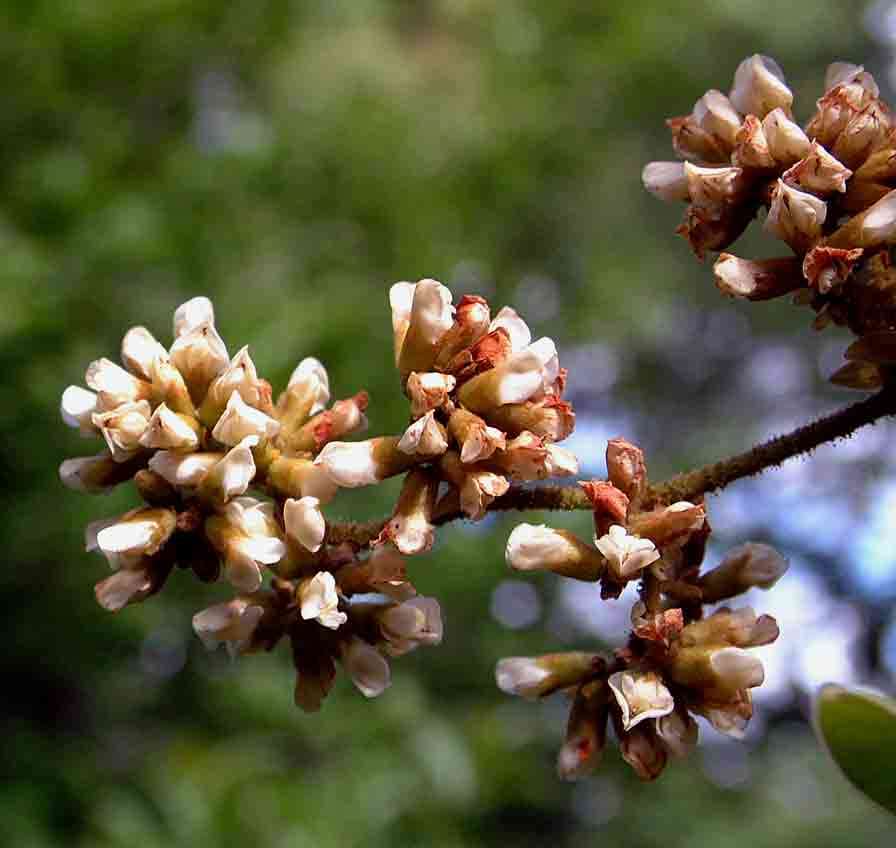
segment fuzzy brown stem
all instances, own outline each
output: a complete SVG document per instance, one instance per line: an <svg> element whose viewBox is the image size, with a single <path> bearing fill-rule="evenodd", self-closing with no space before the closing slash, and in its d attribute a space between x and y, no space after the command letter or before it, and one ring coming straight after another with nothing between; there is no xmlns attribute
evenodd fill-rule
<svg viewBox="0 0 896 848"><path fill-rule="evenodd" d="M896 387L886 387L875 395L757 446L748 451L692 471L680 474L651 488L645 500L647 505L654 506L685 500L694 500L705 494L717 491L740 479L756 475L768 468L778 466L788 459L810 452L821 445L851 436L855 431L884 417L896 414ZM578 484L568 485L550 485L533 488L512 486L507 493L490 504L489 511L551 511L592 510L592 504ZM348 542L364 548L377 537L386 523L383 519L367 522L348 522L329 525L328 542L332 544ZM459 511L439 515L433 522L440 525L465 517Z"/></svg>

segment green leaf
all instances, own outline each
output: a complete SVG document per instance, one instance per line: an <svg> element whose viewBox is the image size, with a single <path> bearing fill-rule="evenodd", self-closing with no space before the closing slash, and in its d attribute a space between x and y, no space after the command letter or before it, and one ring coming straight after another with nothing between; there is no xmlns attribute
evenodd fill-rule
<svg viewBox="0 0 896 848"><path fill-rule="evenodd" d="M896 814L896 700L881 693L866 689L848 689L832 683L821 687L816 697L813 716L816 733L846 777L863 793L892 813Z"/></svg>

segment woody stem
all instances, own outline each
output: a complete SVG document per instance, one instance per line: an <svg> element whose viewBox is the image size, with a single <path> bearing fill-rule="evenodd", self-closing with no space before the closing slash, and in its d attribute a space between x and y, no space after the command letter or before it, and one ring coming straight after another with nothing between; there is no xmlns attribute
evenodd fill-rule
<svg viewBox="0 0 896 848"><path fill-rule="evenodd" d="M809 453L821 445L849 437L859 428L896 413L896 387L886 387L870 397L758 445L745 452L688 472L681 473L651 488L645 499L646 503L654 506L694 500L705 494L717 491L740 479L756 475L769 468L779 466L788 459ZM512 486L505 495L494 500L488 507L489 511L553 511L590 510L593 506L585 493L577 484L565 485L548 485L535 488ZM366 522L349 522L333 524L328 527L328 540L332 545L347 541L362 547L369 545L383 529L385 519ZM459 511L440 514L434 521L438 526L465 517Z"/></svg>

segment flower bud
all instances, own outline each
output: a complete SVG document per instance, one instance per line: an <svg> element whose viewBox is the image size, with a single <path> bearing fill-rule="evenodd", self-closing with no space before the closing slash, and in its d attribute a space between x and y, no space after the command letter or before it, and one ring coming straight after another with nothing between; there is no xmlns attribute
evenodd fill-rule
<svg viewBox="0 0 896 848"><path fill-rule="evenodd" d="M393 514L386 524L377 541L382 543L390 540L402 554L411 555L422 553L431 549L435 539L435 529L432 523L434 506L439 484L438 478L426 471L414 468L406 476Z"/></svg>
<svg viewBox="0 0 896 848"><path fill-rule="evenodd" d="M721 253L713 268L717 288L724 294L753 301L769 300L805 287L799 259L794 257L776 259L754 260L743 259L728 253Z"/></svg>
<svg viewBox="0 0 896 848"><path fill-rule="evenodd" d="M889 116L879 102L873 100L850 120L838 135L831 151L834 156L848 166L857 168L875 150L887 144L891 128Z"/></svg>
<svg viewBox="0 0 896 848"><path fill-rule="evenodd" d="M775 108L766 115L762 122L763 132L767 141L769 152L779 165L786 166L794 163L808 155L811 148L811 142L800 126L793 121L783 109Z"/></svg>
<svg viewBox="0 0 896 848"><path fill-rule="evenodd" d="M318 413L299 428L281 433L280 441L285 444L288 450L299 453L303 452L318 453L327 443L352 433L366 430L368 422L365 413L370 398L366 392L359 392L353 397L340 400L333 404L332 408Z"/></svg>
<svg viewBox="0 0 896 848"><path fill-rule="evenodd" d="M406 390L411 403L411 413L414 418L418 418L433 410L437 409L445 403L456 386L456 378L450 375L433 372L425 373L412 372L407 380Z"/></svg>
<svg viewBox="0 0 896 848"><path fill-rule="evenodd" d="M419 461L417 457L410 456L398 448L400 437L380 437L360 442L329 442L313 462L323 469L334 483L343 488L352 488L371 485L407 470Z"/></svg>
<svg viewBox="0 0 896 848"><path fill-rule="evenodd" d="M646 567L660 558L660 554L652 541L629 534L624 526L614 525L609 528L608 533L595 541L596 547L605 556L610 571L617 580L626 581L633 579Z"/></svg>
<svg viewBox="0 0 896 848"><path fill-rule="evenodd" d="M343 647L341 659L345 670L354 684L365 697L370 698L379 696L391 684L391 675L388 661L373 647L357 637L352 637L350 641Z"/></svg>
<svg viewBox="0 0 896 848"><path fill-rule="evenodd" d="M267 483L280 494L290 497L299 498L308 496L318 498L321 503L329 503L335 496L339 488L320 465L315 464L313 460L307 458L279 456L275 459L267 469Z"/></svg>
<svg viewBox="0 0 896 848"><path fill-rule="evenodd" d="M799 186L806 191L821 194L836 192L845 193L847 181L852 175L852 171L847 168L829 153L828 153L817 141L812 143L809 153L785 172L781 178L790 184Z"/></svg>
<svg viewBox="0 0 896 848"><path fill-rule="evenodd" d="M234 446L238 444L247 437L255 437L260 440L274 438L280 430L279 422L245 403L238 390L234 390L229 399L225 410L212 431L213 438L225 445Z"/></svg>
<svg viewBox="0 0 896 848"><path fill-rule="evenodd" d="M85 375L85 383L98 394L98 411L113 410L122 404L150 399L152 395L151 386L145 381L141 380L108 359L102 358L91 363Z"/></svg>
<svg viewBox="0 0 896 848"><path fill-rule="evenodd" d="M740 63L735 73L734 84L729 96L731 103L735 109L743 114L751 114L763 119L772 110L780 108L789 114L793 99L792 92L786 84L783 72L778 64L769 57L756 54Z"/></svg>
<svg viewBox="0 0 896 848"><path fill-rule="evenodd" d="M754 115L747 115L737 135L737 145L731 161L740 167L761 170L769 170L775 168L776 162L769 149L769 144L764 131L762 121Z"/></svg>
<svg viewBox="0 0 896 848"><path fill-rule="evenodd" d="M212 380L228 366L230 359L223 341L211 321L205 321L177 337L170 350L171 363L180 371L188 388L194 404L199 404L204 397Z"/></svg>
<svg viewBox="0 0 896 848"><path fill-rule="evenodd" d="M291 538L307 550L315 552L321 548L326 534L326 523L320 508L322 502L316 497L306 496L299 499L289 498L284 502L284 522L287 536Z"/></svg>
<svg viewBox="0 0 896 848"><path fill-rule="evenodd" d="M893 190L872 206L851 218L830 236L825 241L826 246L840 248L854 248L859 247L867 249L879 247L896 241L896 190Z"/></svg>
<svg viewBox="0 0 896 848"><path fill-rule="evenodd" d="M160 475L148 468L137 471L133 478L135 486L140 497L147 503L154 506L166 506L176 504L179 499L177 491Z"/></svg>
<svg viewBox="0 0 896 848"><path fill-rule="evenodd" d="M200 428L198 421L188 416L179 415L172 411L165 403L161 403L154 411L145 430L138 441L143 448L180 451L192 451L198 448Z"/></svg>
<svg viewBox="0 0 896 848"><path fill-rule="evenodd" d="M696 505L686 501L680 501L669 506L646 512L640 513L629 522L629 530L635 535L648 538L659 547L672 544L682 544L695 532L703 527L705 520L705 507L701 504Z"/></svg>
<svg viewBox="0 0 896 848"><path fill-rule="evenodd" d="M267 412L272 411L270 384L259 378L254 363L248 351L248 346L244 346L234 355L229 364L212 380L199 411L201 419L209 426L213 426L221 416L234 392L238 392L242 400L249 406Z"/></svg>
<svg viewBox="0 0 896 848"><path fill-rule="evenodd" d="M95 589L95 596L100 606L111 612L118 612L129 604L139 602L152 594L156 587L149 571L144 569L123 569L96 584Z"/></svg>
<svg viewBox="0 0 896 848"><path fill-rule="evenodd" d="M723 142L726 147L730 149L734 146L738 132L741 126L741 118L729 99L718 90L711 89L696 101L692 113L694 118L702 128Z"/></svg>
<svg viewBox="0 0 896 848"><path fill-rule="evenodd" d="M126 462L116 462L109 452L105 451L93 456L66 459L59 467L59 475L62 483L71 489L84 492L97 493L103 492L131 478L139 466L133 463L139 462L139 456L134 460Z"/></svg>
<svg viewBox="0 0 896 848"><path fill-rule="evenodd" d="M676 758L685 758L696 746L698 738L698 726L695 720L683 709L677 708L670 713L657 719L655 723L656 734L669 753Z"/></svg>
<svg viewBox="0 0 896 848"><path fill-rule="evenodd" d="M600 578L606 566L605 558L596 550L567 530L557 530L541 525L524 524L515 527L508 539L505 554L508 565L518 571L547 570L570 578L594 582Z"/></svg>
<svg viewBox="0 0 896 848"><path fill-rule="evenodd" d="M407 326L401 345L397 363L400 372L403 376L415 371L427 371L431 369L436 357L438 343L454 324L454 308L451 303L452 299L450 291L438 281L425 279L417 283L414 289L409 313L399 312L399 323L406 320Z"/></svg>
<svg viewBox="0 0 896 848"><path fill-rule="evenodd" d="M158 552L170 538L176 527L176 515L173 510L160 508L143 508L125 514L122 518L98 531L96 539L97 546L112 562L117 556L128 557L150 556Z"/></svg>
<svg viewBox="0 0 896 848"><path fill-rule="evenodd" d="M550 394L536 400L531 400L521 404L510 404L494 408L488 412L488 422L513 436L519 435L524 431L528 431L549 441L554 442L562 441L573 432L575 424L575 414L571 405L557 396Z"/></svg>
<svg viewBox="0 0 896 848"><path fill-rule="evenodd" d="M652 723L638 725L627 732L618 733L619 739L620 751L624 760L632 767L639 778L644 781L651 781L659 777L666 765L668 758L665 746L657 735Z"/></svg>
<svg viewBox="0 0 896 848"><path fill-rule="evenodd" d="M531 345L532 337L530 329L524 319L512 307L504 306L491 322L488 328L489 333L501 328L506 331L510 340L511 352L518 352Z"/></svg>
<svg viewBox="0 0 896 848"><path fill-rule="evenodd" d="M93 424L99 428L114 459L119 462L126 461L141 450L141 438L147 429L152 412L149 402L145 400L122 403L113 410L102 413L93 413Z"/></svg>
<svg viewBox="0 0 896 848"><path fill-rule="evenodd" d="M155 402L163 402L174 412L196 419L198 414L182 374L167 358L160 357L152 362L152 395Z"/></svg>
<svg viewBox="0 0 896 848"><path fill-rule="evenodd" d="M674 705L673 697L657 673L651 671L645 672L627 670L614 673L608 679L609 686L621 711L622 724L625 731L629 731L643 720L665 716L672 712Z"/></svg>
<svg viewBox="0 0 896 848"><path fill-rule="evenodd" d="M684 166L689 195L693 206L712 211L720 210L727 205L736 203L743 194L745 186L743 169L735 166L713 167L699 166L686 162Z"/></svg>
<svg viewBox="0 0 896 848"><path fill-rule="evenodd" d="M705 574L699 579L704 602L713 603L738 595L754 587L770 589L787 570L789 562L769 545L757 543L747 543L730 550L718 566Z"/></svg>
<svg viewBox="0 0 896 848"><path fill-rule="evenodd" d="M872 75L864 70L863 66L845 62L834 62L829 64L825 76L825 91L830 90L840 85L858 83L873 97L879 97L879 89Z"/></svg>
<svg viewBox="0 0 896 848"><path fill-rule="evenodd" d="M586 677L601 669L603 661L593 654L582 652L568 652L544 655L539 657L511 657L500 660L496 667L496 681L499 688L506 693L532 700L551 694L557 690L578 684Z"/></svg>
<svg viewBox="0 0 896 848"><path fill-rule="evenodd" d="M327 370L320 361L310 356L302 360L292 373L286 390L278 399L278 408L281 413L281 421L284 427L299 427L307 418L324 410L331 399Z"/></svg>
<svg viewBox="0 0 896 848"><path fill-rule="evenodd" d="M479 465L464 465L455 451L448 451L440 457L439 468L446 479L459 491L460 507L464 514L473 520L479 520L485 515L488 505L508 491L509 483L505 477Z"/></svg>
<svg viewBox="0 0 896 848"><path fill-rule="evenodd" d="M97 410L98 399L96 394L79 386L71 385L64 391L61 399L60 410L63 420L67 426L79 429L81 435L86 437L96 435L97 429L92 417Z"/></svg>
<svg viewBox="0 0 896 848"><path fill-rule="evenodd" d="M687 203L690 199L687 176L683 162L673 162L657 161L648 163L642 170L642 182L644 186L650 193L664 201L671 202L681 201Z"/></svg>
<svg viewBox="0 0 896 848"><path fill-rule="evenodd" d="M201 480L201 487L204 494L214 502L224 503L234 497L244 495L255 476L256 470L252 449L258 445L258 437L254 435L247 435L215 464ZM154 468L161 473L165 474L160 469Z"/></svg>
<svg viewBox="0 0 896 848"><path fill-rule="evenodd" d="M593 772L600 760L606 741L606 728L609 711L606 685L598 680L583 684L578 688L571 707L567 727L565 741L558 755L557 764L558 775L564 780L576 780Z"/></svg>
<svg viewBox="0 0 896 848"><path fill-rule="evenodd" d="M647 487L647 471L643 451L636 445L622 438L615 438L608 441L606 452L606 460L609 480L618 489L627 495L629 499L636 500L644 493Z"/></svg>
<svg viewBox="0 0 896 848"><path fill-rule="evenodd" d="M498 450L503 450L506 446L505 434L501 430L487 425L485 421L474 413L459 407L454 410L448 422L448 432L461 449L460 454L461 462L469 464L488 459Z"/></svg>
<svg viewBox="0 0 896 848"><path fill-rule="evenodd" d="M804 252L820 239L828 208L825 202L810 194L787 185L784 181L779 179L772 193L771 205L764 226L765 230L786 242L798 253Z"/></svg>
<svg viewBox="0 0 896 848"><path fill-rule="evenodd" d="M168 352L145 327L138 326L130 329L125 335L122 342L121 353L122 360L129 371L146 381L152 381L153 363L157 358L168 359Z"/></svg>
<svg viewBox="0 0 896 848"><path fill-rule="evenodd" d="M280 536L280 530L274 515L273 504L262 502L250 497L238 497L226 504L220 514L209 516L205 522L205 532L210 543L225 558L225 576L238 591L249 594L258 591L262 582L260 565L275 565L285 556L287 549Z"/></svg>
<svg viewBox="0 0 896 848"><path fill-rule="evenodd" d="M176 488L193 488L198 487L207 474L223 459L224 454L215 452L209 452L185 454L180 452L166 450L155 453L149 460L149 468L159 475Z"/></svg>
<svg viewBox="0 0 896 848"><path fill-rule="evenodd" d="M453 325L439 340L434 366L440 370L451 370L447 367L455 357L475 344L489 331L490 315L489 306L485 299L474 295L465 295L457 305Z"/></svg>
<svg viewBox="0 0 896 848"><path fill-rule="evenodd" d="M175 311L173 321L173 334L175 338L188 333L205 323L215 324L214 310L213 305L209 298L202 296L197 296L180 305Z"/></svg>
<svg viewBox="0 0 896 848"><path fill-rule="evenodd" d="M382 635L386 642L386 650L392 656L400 656L422 645L435 645L441 642L443 635L443 626L440 607L436 598L417 596L400 604L389 606L375 614Z"/></svg>
<svg viewBox="0 0 896 848"><path fill-rule="evenodd" d="M333 574L329 572L320 571L312 578L304 580L300 583L297 593L302 620L316 620L323 626L329 629L336 630L347 621L347 615L338 610L339 596Z"/></svg>
<svg viewBox="0 0 896 848"><path fill-rule="evenodd" d="M412 457L425 458L432 458L442 454L448 449L448 444L445 429L435 418L435 412L431 410L408 427L398 442L398 450Z"/></svg>
<svg viewBox="0 0 896 848"><path fill-rule="evenodd" d="M225 645L230 656L234 657L244 652L251 644L253 635L264 613L264 608L245 599L237 598L230 601L214 605L203 610L193 616L192 625L195 632L208 650L215 650L221 643Z"/></svg>
<svg viewBox="0 0 896 848"><path fill-rule="evenodd" d="M761 685L764 680L764 669L760 659L745 649L734 647L727 647L714 651L709 658L711 667L717 678L717 684L718 688L729 691L750 688Z"/></svg>
<svg viewBox="0 0 896 848"><path fill-rule="evenodd" d="M559 373L559 365L555 345L551 339L542 338L519 352L511 354L508 358L491 369L474 377L460 387L458 396L461 403L467 408L486 417L492 408L506 404L522 403L553 385Z"/></svg>

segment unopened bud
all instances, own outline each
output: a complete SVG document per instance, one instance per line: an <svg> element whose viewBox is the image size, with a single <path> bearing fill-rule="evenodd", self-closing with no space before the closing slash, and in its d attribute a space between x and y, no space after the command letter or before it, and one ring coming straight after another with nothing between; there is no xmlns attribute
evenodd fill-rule
<svg viewBox="0 0 896 848"><path fill-rule="evenodd" d="M321 452L314 461L339 487L350 488L371 485L407 470L419 461L417 457L410 456L398 448L400 437L380 437L360 442L330 442Z"/></svg>
<svg viewBox="0 0 896 848"><path fill-rule="evenodd" d="M737 145L733 157L734 163L741 167L762 170L769 170L775 167L776 161L769 149L769 144L764 131L762 122L754 115L747 115L737 135Z"/></svg>
<svg viewBox="0 0 896 848"><path fill-rule="evenodd" d="M825 244L830 247L845 248L873 248L896 242L896 190L893 190L869 208L853 217L826 239Z"/></svg>
<svg viewBox="0 0 896 848"><path fill-rule="evenodd" d="M148 424L139 441L141 446L151 449L186 451L195 450L199 442L200 425L197 420L189 416L180 415L169 409L165 403L160 403L153 412Z"/></svg>
<svg viewBox="0 0 896 848"><path fill-rule="evenodd" d="M408 427L398 442L398 450L412 457L427 458L435 457L444 453L448 447L447 437L445 429L435 417L435 411L431 410Z"/></svg>
<svg viewBox="0 0 896 848"><path fill-rule="evenodd" d="M152 377L153 363L157 358L168 358L168 353L164 348L145 327L139 326L130 329L125 335L122 342L121 353L122 360L127 368L133 373L144 380L151 381Z"/></svg>
<svg viewBox="0 0 896 848"><path fill-rule="evenodd" d="M746 543L735 548L728 552L720 564L700 578L700 586L703 592L703 598L706 603L714 603L740 594L754 587L770 589L787 570L789 562L770 546L759 543Z"/></svg>
<svg viewBox="0 0 896 848"><path fill-rule="evenodd" d="M517 571L531 571L542 570L549 571L571 578L588 581L597 581L607 567L603 555L569 531L550 528L543 525L524 524L515 527L508 539L505 554L508 565Z"/></svg>
<svg viewBox="0 0 896 848"><path fill-rule="evenodd" d="M836 192L845 193L847 181L852 175L852 171L846 167L829 153L816 141L812 143L809 153L782 174L782 179L792 185L797 185L806 191L821 194Z"/></svg>
<svg viewBox="0 0 896 848"><path fill-rule="evenodd" d="M489 305L483 298L473 295L465 295L457 305L453 324L440 340L434 365L441 370L447 369L454 357L468 349L482 338L489 331L490 315Z"/></svg>
<svg viewBox="0 0 896 848"><path fill-rule="evenodd" d="M503 450L506 446L505 434L496 428L487 425L485 421L474 413L458 407L451 415L448 424L448 432L461 449L460 454L461 461L466 464L470 464L490 458L498 449Z"/></svg>
<svg viewBox="0 0 896 848"><path fill-rule="evenodd" d="M373 646L354 636L343 649L341 659L345 670L358 690L367 698L378 697L391 684L391 675L388 661Z"/></svg>
<svg viewBox="0 0 896 848"><path fill-rule="evenodd" d="M320 508L322 503L315 497L307 496L299 499L289 498L284 502L284 522L287 536L293 539L306 549L312 552L316 552L321 548L326 534L326 523Z"/></svg>
<svg viewBox="0 0 896 848"><path fill-rule="evenodd" d="M213 323L206 321L179 336L171 347L170 354L171 362L182 374L194 403L199 403L204 397L212 380L228 366L230 359L227 350Z"/></svg>
<svg viewBox="0 0 896 848"><path fill-rule="evenodd" d="M557 690L578 684L587 676L599 670L603 661L593 654L584 652L569 652L544 655L539 657L511 657L500 660L496 667L496 681L499 688L506 693L532 700L551 694Z"/></svg>
<svg viewBox="0 0 896 848"><path fill-rule="evenodd" d="M558 773L561 779L571 781L576 780L593 772L600 760L606 741L606 731L609 709L607 698L607 687L603 682L593 681L582 685L577 690L571 706L564 743L558 755L557 764Z"/></svg>
<svg viewBox="0 0 896 848"><path fill-rule="evenodd" d="M798 253L806 252L821 237L822 227L826 219L827 209L825 202L811 194L799 190L788 185L779 178L772 192L771 205L763 228L770 233L786 242Z"/></svg>
<svg viewBox="0 0 896 848"><path fill-rule="evenodd" d="M795 163L809 154L811 147L811 143L808 137L799 125L793 121L783 109L777 108L768 113L762 121L763 131L768 144L769 152L779 165L786 166Z"/></svg>
<svg viewBox="0 0 896 848"><path fill-rule="evenodd" d="M687 176L684 163L676 162L657 161L648 163L642 170L642 182L645 188L653 195L667 202L688 202L690 198Z"/></svg>
<svg viewBox="0 0 896 848"><path fill-rule="evenodd" d="M395 509L379 537L378 542L391 541L402 554L411 555L422 553L431 549L435 538L435 529L432 523L433 514L439 481L432 473L415 468L406 475Z"/></svg>
<svg viewBox="0 0 896 848"><path fill-rule="evenodd" d="M775 108L781 108L789 113L793 100L793 94L786 84L783 72L778 64L769 57L756 54L740 63L735 73L733 88L729 95L732 106L741 113L755 115L761 119Z"/></svg>
<svg viewBox="0 0 896 848"><path fill-rule="evenodd" d="M743 259L728 253L721 253L714 266L715 283L723 294L755 301L767 300L781 296L804 287L805 281L802 275L799 259L792 257L777 259L753 260Z"/></svg>
<svg viewBox="0 0 896 848"><path fill-rule="evenodd" d="M436 357L438 343L454 324L454 310L451 293L448 289L436 280L424 279L417 283L413 291L410 312L407 318L407 329L403 339L398 357L398 367L401 374L406 375L413 371L425 372L430 370Z"/></svg>
<svg viewBox="0 0 896 848"><path fill-rule="evenodd" d="M142 400L134 402L126 402L107 412L93 414L93 422L100 430L114 459L121 462L133 457L141 448L141 439L148 427L152 411L148 401Z"/></svg>
<svg viewBox="0 0 896 848"><path fill-rule="evenodd" d="M445 403L456 386L456 378L448 374L443 374L435 372L424 373L412 372L407 381L406 390L411 403L411 413L414 418L418 418L433 410L437 409Z"/></svg>

